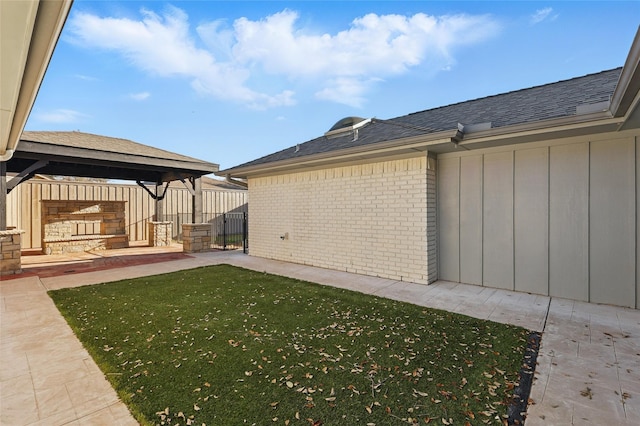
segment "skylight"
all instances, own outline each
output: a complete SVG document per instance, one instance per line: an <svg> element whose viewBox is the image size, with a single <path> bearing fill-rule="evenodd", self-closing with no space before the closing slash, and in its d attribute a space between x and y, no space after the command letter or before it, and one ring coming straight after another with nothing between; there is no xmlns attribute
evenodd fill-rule
<svg viewBox="0 0 640 426"><path fill-rule="evenodd" d="M366 119L359 117L347 117L340 120L333 125L324 135L329 138L343 136L352 132L354 132L361 127L372 121L370 119Z"/></svg>

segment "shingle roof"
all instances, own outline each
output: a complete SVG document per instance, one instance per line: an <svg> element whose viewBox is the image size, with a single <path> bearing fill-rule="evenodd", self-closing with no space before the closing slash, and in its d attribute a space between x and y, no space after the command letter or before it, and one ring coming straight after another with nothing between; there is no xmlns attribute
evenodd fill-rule
<svg viewBox="0 0 640 426"><path fill-rule="evenodd" d="M161 182L191 178L196 178L218 171L219 165L205 161L141 144L129 140L79 132L37 131L24 131L12 157L7 163L7 172L21 173L25 175L36 173L53 175Z"/></svg>
<svg viewBox="0 0 640 426"><path fill-rule="evenodd" d="M43 143L57 146L78 148L90 150L123 154L128 154L146 157L182 161L201 163L205 163L204 161L168 151L145 145L126 139L98 135L76 131L24 131L20 140Z"/></svg>
<svg viewBox="0 0 640 426"><path fill-rule="evenodd" d="M562 81L449 105L413 113L388 120L375 120L360 129L356 141L351 133L338 137L329 138L322 136L300 144L240 165L231 169L260 165L355 147L367 145L447 130L456 130L458 123L473 125L490 122L493 128L536 122L551 119L575 116L579 107L610 101L622 71L622 67L610 70Z"/></svg>

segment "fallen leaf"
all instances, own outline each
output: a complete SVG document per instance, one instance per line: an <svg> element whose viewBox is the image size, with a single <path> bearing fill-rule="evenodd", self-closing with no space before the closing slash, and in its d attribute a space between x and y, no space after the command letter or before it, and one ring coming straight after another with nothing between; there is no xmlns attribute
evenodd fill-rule
<svg viewBox="0 0 640 426"><path fill-rule="evenodd" d="M593 394L591 389L588 387L586 387L586 389L581 391L580 393L583 397L587 397L590 399L594 398L593 397Z"/></svg>

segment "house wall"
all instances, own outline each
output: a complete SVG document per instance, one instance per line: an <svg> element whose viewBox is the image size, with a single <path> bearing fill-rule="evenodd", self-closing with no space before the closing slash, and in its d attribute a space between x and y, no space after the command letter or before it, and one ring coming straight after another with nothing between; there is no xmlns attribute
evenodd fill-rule
<svg viewBox="0 0 640 426"><path fill-rule="evenodd" d="M7 225L22 230L22 249L41 248L42 236L41 218L42 214L42 200L101 201L126 201L126 231L130 241L147 241L149 234L149 221L152 221L155 210L155 201L138 185L61 181L46 181L30 180L17 186L7 197ZM220 213L240 210L245 212L248 197L247 190L230 190L203 189L203 214ZM164 201L164 219L173 222L173 238L181 231L181 223L191 223L192 196L186 188L168 188Z"/></svg>
<svg viewBox="0 0 640 426"><path fill-rule="evenodd" d="M428 164L436 165L424 155L420 157L272 176L249 178L249 190L251 201L249 208L249 249L251 255L363 274L416 282L429 282L427 228L430 223L435 235L435 192L431 193L431 223L427 213L427 184ZM435 180L435 172L431 171L431 180ZM434 270L432 280L438 274Z"/></svg>
<svg viewBox="0 0 640 426"><path fill-rule="evenodd" d="M591 138L586 137L440 155L438 161L440 279L593 302L640 308L639 252L640 232L638 209L640 205L640 133L613 133Z"/></svg>

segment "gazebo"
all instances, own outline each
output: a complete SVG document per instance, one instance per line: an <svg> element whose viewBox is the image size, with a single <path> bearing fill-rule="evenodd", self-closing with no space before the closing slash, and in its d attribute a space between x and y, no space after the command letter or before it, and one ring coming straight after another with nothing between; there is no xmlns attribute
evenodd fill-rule
<svg viewBox="0 0 640 426"><path fill-rule="evenodd" d="M163 199L170 182L181 181L192 195L192 224L202 224L202 194L201 177L218 171L218 165L124 139L72 131L68 132L48 131L25 131L10 160L0 163L0 230L6 232L6 195L18 185L37 174L97 178L134 181L146 190L155 201L155 221L161 221L163 216ZM68 218L81 212L85 216L91 216L94 223L99 214L111 214L97 239L108 248L125 246L128 240L124 240L124 227L112 218L122 217L115 202L106 202L99 206L76 202L72 205L56 205L50 210L57 213L49 222L57 228L47 238L58 245L62 241L68 244L81 242L88 245L88 239L83 236L65 237L61 225L71 222ZM3 274L5 268L14 271L20 269L18 245L16 256L15 233L12 241L7 243L9 255L3 249L3 260L11 259L12 267L3 265ZM9 173L13 178L7 179Z"/></svg>

